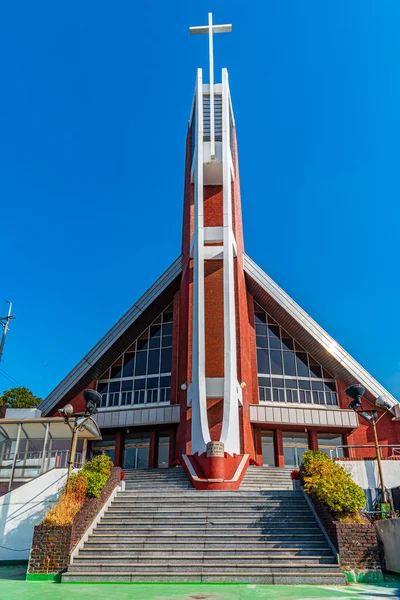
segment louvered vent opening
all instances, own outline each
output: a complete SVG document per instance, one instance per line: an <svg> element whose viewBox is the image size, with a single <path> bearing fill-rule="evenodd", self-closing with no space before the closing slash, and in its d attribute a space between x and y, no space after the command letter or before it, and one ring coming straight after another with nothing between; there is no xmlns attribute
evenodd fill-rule
<svg viewBox="0 0 400 600"><path fill-rule="evenodd" d="M220 142L222 141L222 95L214 95L214 110L215 132L215 141ZM210 141L210 95L203 95L203 121L204 137L204 141Z"/></svg>

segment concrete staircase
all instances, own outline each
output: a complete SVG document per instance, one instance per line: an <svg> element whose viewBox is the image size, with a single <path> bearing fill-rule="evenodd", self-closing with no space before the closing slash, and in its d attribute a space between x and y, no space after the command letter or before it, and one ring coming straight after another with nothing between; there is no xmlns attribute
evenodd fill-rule
<svg viewBox="0 0 400 600"><path fill-rule="evenodd" d="M63 582L237 582L274 584L345 584L345 579L301 492L274 489L281 483L272 481L270 473L263 470L270 486L263 491L261 481L252 469L240 491L222 492L197 491L192 488L184 471L179 468L127 472L126 477L126 490L117 495L98 525L63 576ZM259 487L247 489L254 482Z"/></svg>
<svg viewBox="0 0 400 600"><path fill-rule="evenodd" d="M282 490L292 491L293 487L292 481L290 475L292 468L263 467L249 466L240 486L240 491Z"/></svg>

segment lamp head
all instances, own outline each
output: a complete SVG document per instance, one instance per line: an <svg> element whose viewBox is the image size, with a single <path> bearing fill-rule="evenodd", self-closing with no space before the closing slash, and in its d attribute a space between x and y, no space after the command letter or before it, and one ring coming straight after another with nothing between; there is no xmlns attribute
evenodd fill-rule
<svg viewBox="0 0 400 600"><path fill-rule="evenodd" d="M345 389L345 394L350 398L354 400L358 398L359 400L364 395L365 391L365 389L361 384L357 383L349 386Z"/></svg>
<svg viewBox="0 0 400 600"><path fill-rule="evenodd" d="M360 409L362 409L361 398L365 392L365 388L360 384L353 384L345 389L345 393L348 397L352 399L348 406L348 407L356 412Z"/></svg>
<svg viewBox="0 0 400 600"><path fill-rule="evenodd" d="M66 405L58 411L64 418L65 421L68 421L69 418L72 417L74 410L72 405L70 404L68 404Z"/></svg>
<svg viewBox="0 0 400 600"><path fill-rule="evenodd" d="M384 410L390 410L391 408L391 406L383 396L378 396L375 401L375 405L379 408L383 409Z"/></svg>
<svg viewBox="0 0 400 600"><path fill-rule="evenodd" d="M101 400L101 394L93 389L88 389L83 392L83 394L86 406L85 415L89 416L97 413Z"/></svg>

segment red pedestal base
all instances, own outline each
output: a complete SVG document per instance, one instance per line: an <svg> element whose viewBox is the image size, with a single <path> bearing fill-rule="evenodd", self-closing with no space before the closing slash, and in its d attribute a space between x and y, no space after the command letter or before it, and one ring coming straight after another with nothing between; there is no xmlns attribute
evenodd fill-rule
<svg viewBox="0 0 400 600"><path fill-rule="evenodd" d="M238 489L246 471L249 463L249 456L224 453L223 457L216 456L208 457L206 453L199 455L197 453L193 455L182 455L182 464L191 481L194 488L201 490L234 490Z"/></svg>

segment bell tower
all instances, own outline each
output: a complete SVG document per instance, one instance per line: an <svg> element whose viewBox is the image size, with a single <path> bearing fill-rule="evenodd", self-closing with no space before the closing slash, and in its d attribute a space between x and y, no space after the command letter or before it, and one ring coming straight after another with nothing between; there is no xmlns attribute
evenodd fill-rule
<svg viewBox="0 0 400 600"><path fill-rule="evenodd" d="M206 475L220 473L218 479L229 479L226 469L236 471L244 456L241 429L246 416L243 410L243 389L247 386L242 373L239 344L241 321L246 320L247 304L243 268L243 245L235 128L227 69L222 69L220 83L214 83L213 50L213 33L231 32L231 25L213 25L211 12L207 26L190 28L191 34L207 33L209 37L209 83L204 83L202 69L197 70L196 85L189 125L187 150L183 236L184 264L182 286L188 286L188 290L181 290L183 296L188 298L187 314L188 322L188 356L186 388L186 400L190 415L190 442L187 446L187 466Z"/></svg>

